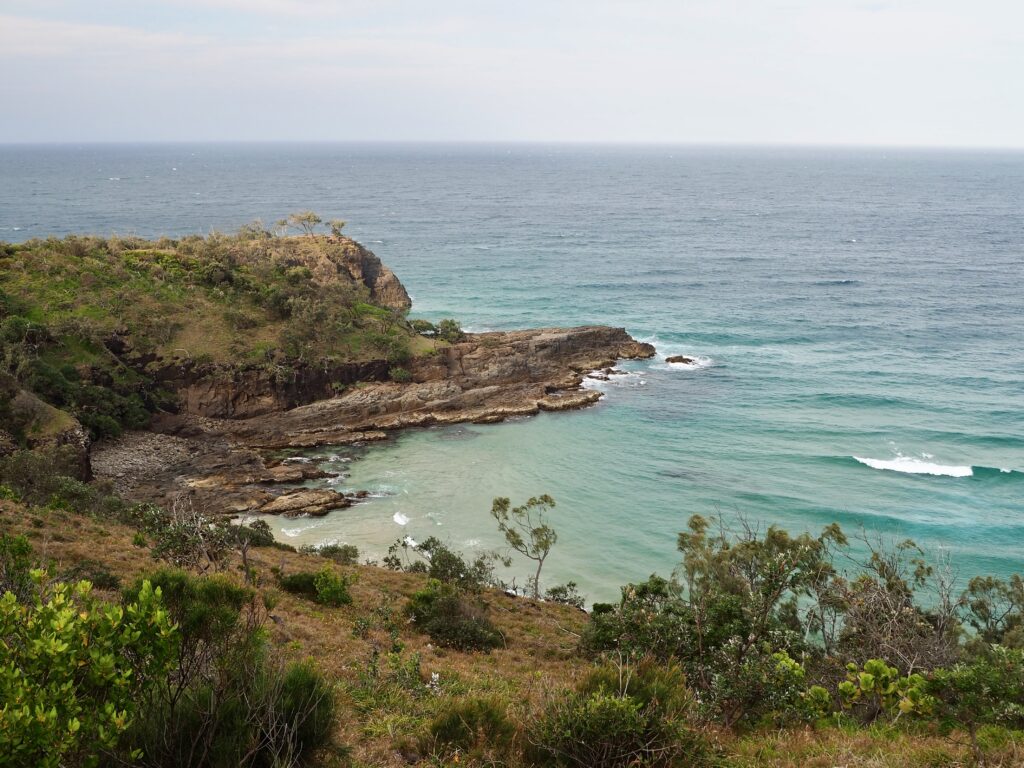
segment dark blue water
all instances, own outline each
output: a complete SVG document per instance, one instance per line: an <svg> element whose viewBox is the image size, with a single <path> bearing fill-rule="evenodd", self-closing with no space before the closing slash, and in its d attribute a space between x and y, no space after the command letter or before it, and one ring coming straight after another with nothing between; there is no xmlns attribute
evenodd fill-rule
<svg viewBox="0 0 1024 768"><path fill-rule="evenodd" d="M674 536L691 513L737 515L802 530L833 522L912 538L949 552L962 575L1024 568L1024 154L843 150L493 146L178 146L0 147L0 239L16 240L75 232L167 235L232 229L257 217L269 222L301 208L349 220L348 232L374 249L408 286L419 317L455 316L472 329L599 323L620 325L657 345L660 353L698 356L697 366L639 363L589 412L543 416L515 424L410 433L391 445L373 448L351 467L350 483L392 494L323 520L281 524L297 541L350 540L377 555L397 536L438 534L458 544L497 544L487 511L493 495L555 494L562 539L548 563L553 578L577 578L593 596L607 597L618 583L672 567Z"/></svg>

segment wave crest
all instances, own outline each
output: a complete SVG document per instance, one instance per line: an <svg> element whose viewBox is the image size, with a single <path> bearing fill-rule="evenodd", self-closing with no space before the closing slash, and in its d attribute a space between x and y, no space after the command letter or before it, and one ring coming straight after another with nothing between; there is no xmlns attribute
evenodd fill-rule
<svg viewBox="0 0 1024 768"><path fill-rule="evenodd" d="M955 477L969 477L973 475L973 467L968 465L942 465L920 458L899 455L892 459L877 459L854 456L852 458L864 465L875 469L892 471L911 474L922 474Z"/></svg>

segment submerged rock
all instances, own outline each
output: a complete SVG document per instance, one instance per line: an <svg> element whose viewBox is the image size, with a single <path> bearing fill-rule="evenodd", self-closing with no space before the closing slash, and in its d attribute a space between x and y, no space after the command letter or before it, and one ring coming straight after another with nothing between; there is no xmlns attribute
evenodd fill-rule
<svg viewBox="0 0 1024 768"><path fill-rule="evenodd" d="M666 362L669 363L694 364L694 359L686 356L680 355L674 355L666 358Z"/></svg>

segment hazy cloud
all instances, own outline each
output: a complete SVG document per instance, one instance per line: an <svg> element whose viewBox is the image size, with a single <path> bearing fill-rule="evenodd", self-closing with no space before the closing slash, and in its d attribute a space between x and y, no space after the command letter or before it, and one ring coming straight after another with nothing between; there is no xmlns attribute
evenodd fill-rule
<svg viewBox="0 0 1024 768"><path fill-rule="evenodd" d="M312 139L672 141L1024 145L1024 101L1018 81L1024 66L1024 10L1015 3L906 2L662 2L579 2L502 4L487 2L329 2L325 0L178 0L142 3L118 0L97 4L40 0L0 3L0 140L145 140Z"/></svg>

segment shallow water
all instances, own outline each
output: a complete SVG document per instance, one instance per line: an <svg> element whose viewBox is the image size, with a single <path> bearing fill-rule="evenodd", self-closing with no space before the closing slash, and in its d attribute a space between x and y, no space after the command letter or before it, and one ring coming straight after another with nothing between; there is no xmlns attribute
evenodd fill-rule
<svg viewBox="0 0 1024 768"><path fill-rule="evenodd" d="M378 490L381 497L318 520L280 520L280 536L294 543L348 540L377 558L396 537L437 535L462 548L500 543L488 510L493 496L554 495L560 539L545 569L551 582L575 579L593 600L614 597L617 585L675 565L674 536L692 513L746 517L803 531L837 521L919 541L950 552L960 574L1022 570L1024 560L1024 154L844 150L551 147L255 146L182 145L0 148L0 238L14 240L73 231L169 234L224 228L306 207L350 219L350 231L393 267L414 297L414 316L456 317L471 329L602 323L620 325L658 347L661 359L625 365L637 375L595 384L608 393L600 405L582 412L550 414L506 424L409 431L393 441L339 454L357 461L333 463L350 474L338 486ZM701 356L701 367L669 366L662 359L676 353Z"/></svg>

